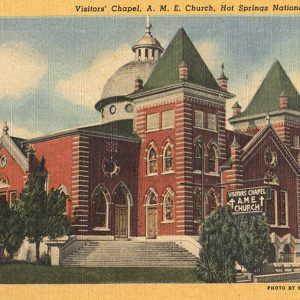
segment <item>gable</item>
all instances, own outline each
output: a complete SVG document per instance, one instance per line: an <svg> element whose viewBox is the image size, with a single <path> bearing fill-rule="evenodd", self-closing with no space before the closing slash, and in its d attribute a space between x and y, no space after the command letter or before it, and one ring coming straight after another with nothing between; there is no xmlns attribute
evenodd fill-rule
<svg viewBox="0 0 300 300"><path fill-rule="evenodd" d="M24 172L27 170L28 166L28 162L26 157L23 152L22 152L18 146L9 135L5 134L4 134L1 139L0 146L0 150L3 146L4 147L16 162Z"/></svg>
<svg viewBox="0 0 300 300"><path fill-rule="evenodd" d="M277 134L273 128L270 124L255 135L243 149L242 153L241 158L243 165L246 165L259 153L261 160L263 159L264 152L268 146L272 145L272 149L276 149L279 158L284 160L288 164L295 174L300 174L300 168L298 163L287 147L282 141ZM258 165L264 161L262 161L257 160L255 168L260 166Z"/></svg>

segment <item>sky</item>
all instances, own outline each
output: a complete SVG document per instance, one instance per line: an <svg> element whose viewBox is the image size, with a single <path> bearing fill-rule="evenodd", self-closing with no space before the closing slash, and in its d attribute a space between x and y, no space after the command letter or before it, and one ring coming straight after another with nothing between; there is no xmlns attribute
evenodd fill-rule
<svg viewBox="0 0 300 300"><path fill-rule="evenodd" d="M133 59L132 45L144 34L146 17L27 17L25 18L0 18L0 126L7 120L11 135L29 138L73 127L99 122L99 114L93 107L100 98L104 84L117 69ZM234 100L227 101L227 117L231 117L231 107L236 100L244 109L252 98L256 90L274 61L278 59L298 90L300 89L300 16L223 16L164 17L151 17L153 36L157 38L165 49L179 28L183 27L197 48L200 54L213 74L217 78L220 73L222 61L225 65L225 72L229 80L228 90L237 96Z"/></svg>

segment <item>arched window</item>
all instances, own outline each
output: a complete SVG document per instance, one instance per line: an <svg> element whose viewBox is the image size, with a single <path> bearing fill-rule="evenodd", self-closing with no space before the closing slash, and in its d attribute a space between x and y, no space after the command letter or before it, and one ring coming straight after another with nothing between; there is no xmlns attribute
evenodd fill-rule
<svg viewBox="0 0 300 300"><path fill-rule="evenodd" d="M195 146L194 166L194 170L197 171L202 171L204 163L203 148L203 143L199 141L198 141Z"/></svg>
<svg viewBox="0 0 300 300"><path fill-rule="evenodd" d="M114 202L114 204L120 206L124 206L124 207L128 205L127 201L127 197L126 192L122 186L120 185L115 192L113 196Z"/></svg>
<svg viewBox="0 0 300 300"><path fill-rule="evenodd" d="M150 205L157 205L158 201L157 203L157 196L153 191L148 195L147 204Z"/></svg>
<svg viewBox="0 0 300 300"><path fill-rule="evenodd" d="M168 143L164 149L163 154L163 171L165 172L172 171L173 169L173 153L172 146L169 144Z"/></svg>
<svg viewBox="0 0 300 300"><path fill-rule="evenodd" d="M145 58L148 59L148 49L145 49Z"/></svg>
<svg viewBox="0 0 300 300"><path fill-rule="evenodd" d="M208 209L208 213L212 212L219 204L219 200L218 199L219 195L216 193L214 189L210 189L207 194L207 201Z"/></svg>
<svg viewBox="0 0 300 300"><path fill-rule="evenodd" d="M95 227L107 228L108 226L108 206L107 202L106 197L103 191L99 191L95 196L93 200L94 200L95 206Z"/></svg>
<svg viewBox="0 0 300 300"><path fill-rule="evenodd" d="M164 196L163 201L163 221L168 222L172 222L174 219L174 193L170 190L168 190Z"/></svg>
<svg viewBox="0 0 300 300"><path fill-rule="evenodd" d="M147 174L157 174L157 156L156 151L153 146L149 149L147 159Z"/></svg>
<svg viewBox="0 0 300 300"><path fill-rule="evenodd" d="M156 50L152 49L152 59L154 59L155 55L155 51Z"/></svg>
<svg viewBox="0 0 300 300"><path fill-rule="evenodd" d="M216 150L214 146L211 146L209 150L208 157L208 171L213 173L217 173L218 169L218 163Z"/></svg>
<svg viewBox="0 0 300 300"><path fill-rule="evenodd" d="M202 189L197 187L195 190L194 195L194 220L197 221L197 222L202 220L203 218L203 204Z"/></svg>
<svg viewBox="0 0 300 300"><path fill-rule="evenodd" d="M138 52L138 59L142 58L141 57L141 49L139 49Z"/></svg>

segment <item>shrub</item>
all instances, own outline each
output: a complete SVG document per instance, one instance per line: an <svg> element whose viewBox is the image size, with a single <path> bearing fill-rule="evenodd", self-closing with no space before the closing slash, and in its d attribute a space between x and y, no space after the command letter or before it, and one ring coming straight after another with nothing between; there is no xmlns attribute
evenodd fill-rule
<svg viewBox="0 0 300 300"><path fill-rule="evenodd" d="M39 262L41 265L45 265L50 266L51 264L51 256L49 254L45 253L43 253L40 258Z"/></svg>

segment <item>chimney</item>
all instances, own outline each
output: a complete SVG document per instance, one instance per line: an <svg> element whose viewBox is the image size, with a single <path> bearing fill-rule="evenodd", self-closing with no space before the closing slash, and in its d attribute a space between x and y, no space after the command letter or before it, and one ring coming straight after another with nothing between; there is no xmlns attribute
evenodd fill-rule
<svg viewBox="0 0 300 300"><path fill-rule="evenodd" d="M28 168L28 172L31 173L35 168L35 151L31 144L29 144L26 152L27 152Z"/></svg>
<svg viewBox="0 0 300 300"><path fill-rule="evenodd" d="M233 117L234 117L238 116L241 112L241 108L242 108L239 104L237 100L234 105L232 107Z"/></svg>
<svg viewBox="0 0 300 300"><path fill-rule="evenodd" d="M279 97L279 105L281 110L289 108L288 107L288 97L287 97L285 92L283 90Z"/></svg>
<svg viewBox="0 0 300 300"><path fill-rule="evenodd" d="M226 76L224 72L224 63L222 63L221 68L221 72L220 76L217 80L217 82L219 86L222 90L227 91L228 78Z"/></svg>
<svg viewBox="0 0 300 300"><path fill-rule="evenodd" d="M182 81L186 81L188 78L188 67L185 62L182 62L179 67L179 79Z"/></svg>
<svg viewBox="0 0 300 300"><path fill-rule="evenodd" d="M136 92L142 89L143 87L143 80L138 77L135 79L135 92Z"/></svg>

